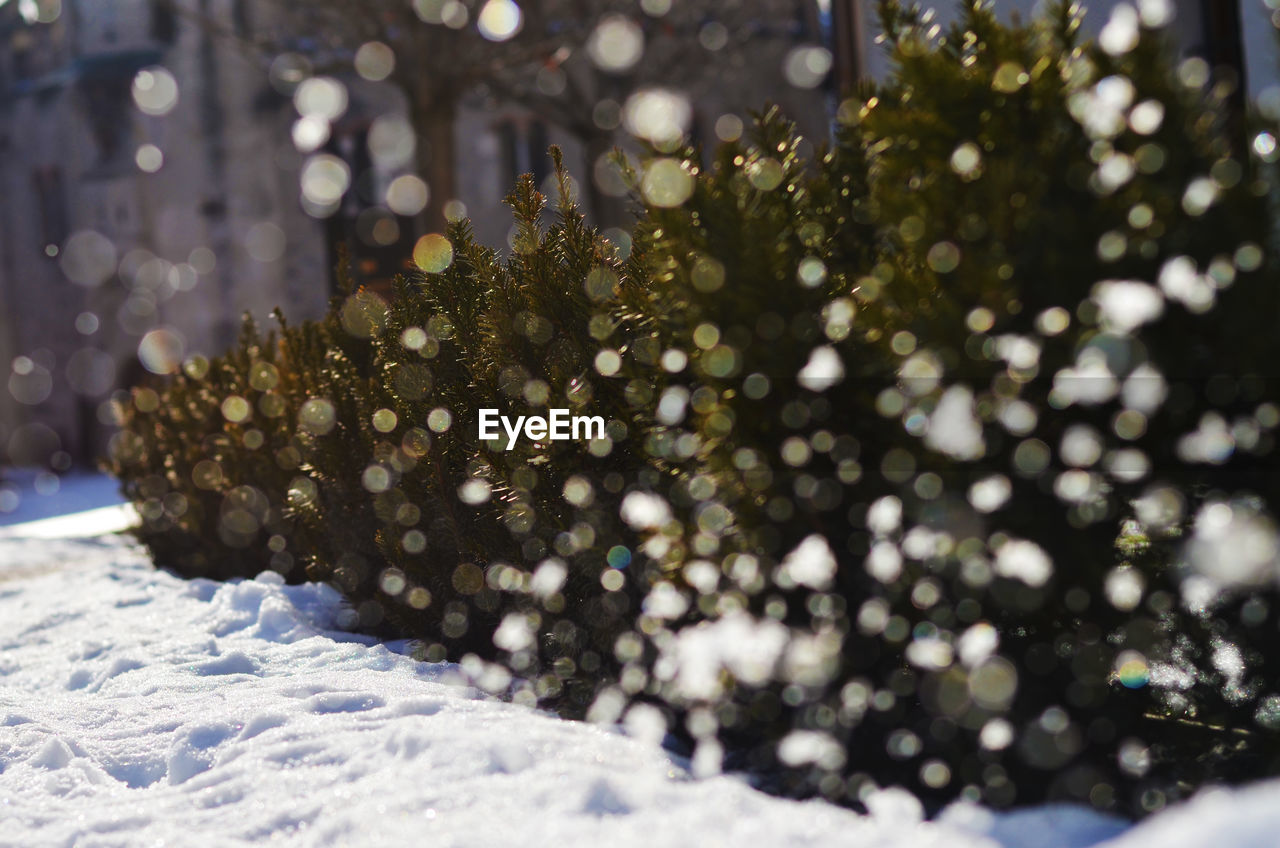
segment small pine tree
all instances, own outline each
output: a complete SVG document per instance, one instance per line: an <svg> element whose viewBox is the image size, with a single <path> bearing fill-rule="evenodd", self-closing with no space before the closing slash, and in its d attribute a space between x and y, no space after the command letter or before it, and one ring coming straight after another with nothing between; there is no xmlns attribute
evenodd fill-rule
<svg viewBox="0 0 1280 848"><path fill-rule="evenodd" d="M594 694L596 677L615 661L608 649L632 614L638 591L603 575L622 568L629 537L617 518L620 494L641 475L641 454L628 446L631 425L622 387L601 379L600 340L611 332L611 317L601 303L610 299L620 271L615 248L587 226L571 199L571 185L555 150L560 200L553 225L543 231L545 200L526 176L508 200L517 220L513 252L505 262L475 242L466 223L456 222L447 233L452 259L443 270L403 282L375 348L390 421L400 422L390 433L430 444L430 462L421 462L383 495L432 523L424 538L385 520L378 534L381 550L412 605L414 585L426 577L434 619L417 621L407 630L428 641L430 656L458 655L457 635L473 630L479 635L465 645L484 656L499 655L531 684L534 697L570 713L581 712ZM605 435L586 444L520 439L508 450L505 436L485 442L479 438L479 409L495 409L504 414L533 414L555 408L606 419Z"/></svg>
<svg viewBox="0 0 1280 848"><path fill-rule="evenodd" d="M906 785L933 803L964 796L997 805L1065 797L1142 813L1204 782L1279 772L1275 629L1277 363L1269 171L1243 151L1203 62L1172 65L1160 31L1115 29L1101 48L1080 42L1074 7L1060 2L1031 25L1004 26L978 1L945 33L897 2L879 4L895 68L885 84L841 105L833 149L807 162L793 129L774 112L705 163L696 149L657 150L634 178L642 213L626 260L581 220L559 161L560 203L552 218L529 178L514 191L515 245L507 258L477 244L464 221L424 243L425 274L401 281L390 304L363 290L336 299L326 319L261 337L250 324L233 352L135 394L115 447L115 468L147 522L140 534L160 560L187 573L233 576L268 567L337 584L351 602L353 622L421 638L428 659L477 657L513 672L516 697L608 722L640 702L662 709L702 762L751 767L771 789L856 802L873 783ZM606 437L583 442L481 440L479 409L523 414L558 406L606 418ZM1265 160L1275 149L1270 133L1252 147Z"/></svg>
<svg viewBox="0 0 1280 848"><path fill-rule="evenodd" d="M1035 29L1002 28L988 8L975 2L958 28L936 49L921 42L922 21L901 13L888 32L897 43L897 80L858 118L868 144L881 144L873 200L896 243L888 261L896 279L930 291L907 326L921 342L902 367L926 357L939 375L937 390L907 397L906 420L933 407L934 427L946 397L974 396L983 434L983 455L969 467L1009 482L1008 500L988 514L988 532L1033 542L1053 560L1055 573L1036 596L983 604L1021 678L1013 709L1022 717L1018 741L1005 767L1018 791L1047 779L1050 792L1106 804L1122 794L1146 806L1224 771L1225 752L1239 753L1220 728L1252 726L1248 768L1269 772L1277 768L1246 684L1206 662L1217 644L1254 644L1257 622L1241 628L1234 612L1187 611L1183 570L1174 567L1185 525L1152 505L1176 498L1189 519L1203 503L1252 493L1274 503L1274 452L1265 431L1276 384L1269 326L1278 311L1277 292L1264 275L1262 246L1271 239L1266 184L1257 162L1236 157L1224 90L1207 86L1202 62L1172 67L1163 33L1135 30L1131 44L1102 49L1077 42L1077 13L1062 3ZM1216 420L1255 434L1222 453L1192 447ZM1133 506L1144 528L1122 536L1121 564L1105 553ZM918 491L902 496L917 520L927 517L928 505ZM1245 649L1259 684L1266 677L1263 651ZM1174 669L1195 681L1188 691L1165 682ZM1162 550L1133 566L1136 545ZM998 574L1001 538L988 536ZM1136 598L1117 589L1141 582Z"/></svg>
<svg viewBox="0 0 1280 848"><path fill-rule="evenodd" d="M505 261L475 242L467 223L457 221L424 260L433 271L399 281L392 302L346 285L322 320L291 327L277 314L280 330L263 338L248 318L236 349L210 362L196 357L162 388L137 391L114 446L111 468L145 517L139 536L160 562L185 574L229 578L273 568L290 577L332 582L351 603L351 625L420 638L425 656L501 658L525 680L532 698L580 714L595 696L595 680L617 662L610 647L629 621L641 591L621 578L633 541L617 514L624 489L643 479L641 453L629 447L631 405L618 382L601 380L600 341L614 329L608 307L621 271L616 249L587 226L571 199L571 183L555 151L560 197L555 222L543 231L545 201L527 176L509 198L517 223L516 251ZM478 439L478 410L543 410L555 407L606 418L605 434L585 445L520 440L514 449Z"/></svg>
<svg viewBox="0 0 1280 848"><path fill-rule="evenodd" d="M1270 352L1277 293L1261 274L1271 224L1258 164L1234 158L1220 91L1208 89L1195 62L1172 69L1161 32L1135 31L1133 45L1109 52L1077 42L1077 14L1064 3L1030 26L1002 26L984 3L967 3L960 23L940 35L916 12L881 3L896 72L881 89L842 105L836 146L815 171L804 164L785 124L768 117L749 144L724 148L706 174L691 150L677 157L698 179L688 199L672 208L652 201L638 229L621 318L639 329L627 372L641 379L661 357L649 443L673 518L650 535L655 602L672 615L645 623L661 699L699 715L701 737L777 774L779 789L855 799L870 780L903 784L939 801L964 793L998 805L1057 796L1147 811L1206 779L1275 772L1274 724L1262 699L1270 661L1259 641L1271 605L1255 590L1185 602L1184 535L1199 506L1251 494L1273 504L1274 354ZM754 664L720 656L720 679L692 682L680 672L683 645L718 627L780 647ZM1246 499L1215 506L1247 529L1259 509ZM1226 448L1212 436L1232 426L1246 435Z"/></svg>
<svg viewBox="0 0 1280 848"><path fill-rule="evenodd" d="M289 433L287 401L279 389L278 346L274 333L261 338L252 320L246 318L236 348L213 361L197 355L185 361L182 372L161 385L135 387L129 402L120 406L121 431L113 438L109 469L122 480L124 494L137 505L142 521L138 537L149 546L157 560L185 574L218 578L252 575L270 567L289 574L292 564L266 546L267 537L292 535L293 527L281 497L288 487L288 468L279 463L280 451L288 448Z"/></svg>

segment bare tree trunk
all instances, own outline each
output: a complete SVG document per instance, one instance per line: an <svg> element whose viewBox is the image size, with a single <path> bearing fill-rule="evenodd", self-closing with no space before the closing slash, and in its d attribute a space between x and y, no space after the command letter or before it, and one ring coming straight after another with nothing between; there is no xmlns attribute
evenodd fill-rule
<svg viewBox="0 0 1280 848"><path fill-rule="evenodd" d="M444 212L445 204L457 196L455 127L457 108L456 93L442 92L435 87L417 80L407 79L405 83L411 110L410 121L418 138L416 152L418 175L428 184L429 196L427 205L417 217L416 223L420 233L443 232L447 222Z"/></svg>
<svg viewBox="0 0 1280 848"><path fill-rule="evenodd" d="M839 98L853 96L859 83L867 78L866 58L861 54L866 27L863 7L854 0L833 0L831 5L832 37L835 56L835 79Z"/></svg>
<svg viewBox="0 0 1280 848"><path fill-rule="evenodd" d="M615 146L614 138L607 132L598 131L590 133L583 141L586 160L586 166L578 184L585 189L585 199L588 205L588 218L598 228L602 230L611 227L629 228L634 221L627 207L626 198L615 197L601 191L594 176L595 166L600 157L610 154Z"/></svg>
<svg viewBox="0 0 1280 848"><path fill-rule="evenodd" d="M1214 70L1216 79L1231 86L1227 101L1228 130L1234 155L1247 160L1248 143L1246 137L1247 85L1240 6L1239 0L1217 0L1210 2L1201 2L1201 12L1204 44L1203 55Z"/></svg>
<svg viewBox="0 0 1280 848"><path fill-rule="evenodd" d="M17 301L10 299L10 287L17 278L14 261L12 228L7 217L13 213L13 207L7 206L4 215L0 220L0 363L9 364L18 353L18 340L10 316L18 314L19 307ZM10 434L22 423L24 416L21 406L8 391L0 387L0 480L9 461L7 454L7 446Z"/></svg>

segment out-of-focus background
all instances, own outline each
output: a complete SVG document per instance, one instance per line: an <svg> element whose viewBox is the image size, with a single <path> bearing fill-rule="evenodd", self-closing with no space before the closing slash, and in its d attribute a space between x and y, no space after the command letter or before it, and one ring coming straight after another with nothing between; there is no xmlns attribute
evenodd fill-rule
<svg viewBox="0 0 1280 848"><path fill-rule="evenodd" d="M112 429L111 397L148 374L173 373L189 355L218 353L233 340L246 310L262 321L279 305L293 322L320 314L335 287L335 267L344 251L360 283L382 290L452 218L469 217L481 241L502 248L511 225L502 200L520 173L549 176L548 144L561 145L587 215L624 251L628 247L626 187L609 153L693 141L707 149L741 134L752 110L777 102L815 144L825 142L839 100L887 71L871 0L56 0L0 0L0 370L0 519L17 509L21 492L54 493L62 473L93 465ZM1175 0L1171 32L1182 55L1206 58L1224 79L1242 79L1241 97L1267 113L1280 112L1275 0ZM1123 3L1090 3L1084 30L1096 36L1114 16L1137 14ZM1031 13L1033 0L1000 0L995 6L1008 14ZM945 26L956 4L940 2L936 20Z"/></svg>

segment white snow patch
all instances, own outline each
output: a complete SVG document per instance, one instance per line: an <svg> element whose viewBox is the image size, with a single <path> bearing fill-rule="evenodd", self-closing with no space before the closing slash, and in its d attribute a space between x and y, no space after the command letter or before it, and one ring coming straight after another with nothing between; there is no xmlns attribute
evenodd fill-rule
<svg viewBox="0 0 1280 848"><path fill-rule="evenodd" d="M1162 267L1158 277L1159 286L1168 298L1182 302L1190 311L1198 313L1203 312L1214 304L1216 287L1211 278L1198 272L1195 262L1185 255L1169 259ZM1210 191L1214 191L1212 183L1209 183Z"/></svg>
<svg viewBox="0 0 1280 848"><path fill-rule="evenodd" d="M1111 17L1098 36L1098 43L1104 51L1113 56L1123 55L1133 49L1139 41L1139 16L1132 6L1121 4L1112 9Z"/></svg>
<svg viewBox="0 0 1280 848"><path fill-rule="evenodd" d="M1009 499L1012 493L1012 484L1007 476L1000 474L995 474L973 483L968 491L968 499L972 506L980 512L989 513L1001 508Z"/></svg>
<svg viewBox="0 0 1280 848"><path fill-rule="evenodd" d="M73 529L57 536L75 537L115 532L128 526L92 528L88 519L99 519L110 514L119 516L104 508L119 506L123 501L120 481L104 474L77 470L61 475L55 475L41 469L5 467L0 475L0 527L24 523L23 535L30 537L40 530L45 538L55 538L45 528L53 525L37 526L34 522L45 519L56 519L64 529L78 522L83 529ZM126 514L130 517L137 516L130 507Z"/></svg>
<svg viewBox="0 0 1280 848"><path fill-rule="evenodd" d="M620 510L622 519L634 529L653 529L661 527L670 521L672 517L670 506L661 496L651 493L638 491L627 494L624 498Z"/></svg>
<svg viewBox="0 0 1280 848"><path fill-rule="evenodd" d="M929 420L929 424L924 439L925 445L931 449L961 460L973 460L981 457L985 452L981 422L977 418L974 396L969 388L962 386L953 386L944 393Z"/></svg>
<svg viewBox="0 0 1280 848"><path fill-rule="evenodd" d="M404 656L405 646L334 631L342 606L335 592L319 585L284 586L275 575L239 582L183 581L154 569L140 549L120 538L35 540L19 529L0 540L0 813L2 845L247 845L262 842L292 846L417 844L562 846L875 845L884 848L1196 848L1212 845L1269 848L1280 825L1280 780L1235 790L1212 789L1130 828L1124 821L1077 806L1055 805L1000 814L972 805L955 805L929 823L917 798L897 788L867 796L866 817L819 801L797 802L763 795L730 775L692 781L690 764L655 746L666 724L658 710L638 704L625 713L631 739L615 728L568 722L483 696L465 684L456 665L418 663ZM696 628L707 640L695 651L743 679L768 674L788 642L786 626L741 615ZM803 731L786 742L787 758L830 766L844 751L827 735ZM700 744L698 758L719 761L720 750ZM994 724L983 743L1004 743Z"/></svg>
<svg viewBox="0 0 1280 848"><path fill-rule="evenodd" d="M935 637L926 637L913 640L906 648L906 659L911 665L927 670L935 671L944 669L952 665L954 653L951 645L942 639Z"/></svg>
<svg viewBox="0 0 1280 848"><path fill-rule="evenodd" d="M1061 369L1054 375L1053 394L1066 405L1073 403L1092 405L1110 400L1117 392L1116 380L1107 363L1105 353L1097 347L1088 347L1080 352L1073 367Z"/></svg>
<svg viewBox="0 0 1280 848"><path fill-rule="evenodd" d="M974 667L994 654L999 645L999 634L995 627L983 620L968 627L958 640L957 653L962 663L968 667Z"/></svg>
<svg viewBox="0 0 1280 848"><path fill-rule="evenodd" d="M995 572L1000 576L1017 579L1033 587L1043 586L1053 574L1053 564L1049 556L1039 545L1027 540L1011 539L1003 544L996 553Z"/></svg>
<svg viewBox="0 0 1280 848"><path fill-rule="evenodd" d="M689 605L687 599L677 590L673 584L664 581L657 584L651 589L643 602L643 611L648 615L662 619L675 619L684 614Z"/></svg>
<svg viewBox="0 0 1280 848"><path fill-rule="evenodd" d="M913 823L921 822L924 817L923 807L919 800L909 793L899 788L890 788L877 791L868 796L864 802L869 812L873 817L885 820Z"/></svg>
<svg viewBox="0 0 1280 848"><path fill-rule="evenodd" d="M119 506L105 506L70 515L49 517L15 525L0 527L0 538L54 539L96 536L125 531L137 525L140 519L132 505Z"/></svg>
<svg viewBox="0 0 1280 848"><path fill-rule="evenodd" d="M692 846L719 844L942 846L993 848L990 840L926 823L884 821L815 801L802 803L765 796L733 776L691 781L689 767L657 746L609 729L560 719L482 696L464 684L456 665L418 663L403 655L404 647L332 630L342 606L336 592L320 585L283 586L276 575L240 582L184 581L154 569L141 550L120 538L49 542L10 537L0 541L0 801L0 845L212 845L381 846L390 844ZM745 679L767 674L787 638L785 626L743 618L716 622L704 651ZM628 712L628 725L651 741L659 734L660 715ZM47 565L41 577L20 577L13 566Z"/></svg>
<svg viewBox="0 0 1280 848"><path fill-rule="evenodd" d="M679 695L690 700L715 700L723 691L722 673L727 671L737 680L754 686L769 680L789 640L789 629L774 619L756 619L743 612L736 612L717 620L682 629L663 649L665 665Z"/></svg>
<svg viewBox="0 0 1280 848"><path fill-rule="evenodd" d="M1230 688L1238 687L1243 680L1246 670L1244 659L1239 647L1230 643L1222 642L1215 646L1210 659L1216 670L1226 678L1226 685Z"/></svg>
<svg viewBox="0 0 1280 848"><path fill-rule="evenodd" d="M1192 537L1187 546L1186 554L1196 571L1220 587L1255 586L1267 584L1280 576L1280 544L1275 525L1269 517L1248 506L1215 501L1204 505L1197 513Z"/></svg>
<svg viewBox="0 0 1280 848"><path fill-rule="evenodd" d="M839 383L846 376L842 359L832 346L821 346L812 350L808 361L797 375L797 380L801 386L815 392L822 392Z"/></svg>
<svg viewBox="0 0 1280 848"><path fill-rule="evenodd" d="M892 495L886 495L873 502L867 511L866 523L868 528L877 536L886 536L892 533L900 527L903 513L903 507L900 499Z"/></svg>
<svg viewBox="0 0 1280 848"><path fill-rule="evenodd" d="M784 558L780 569L795 583L817 590L826 590L830 585L836 572L837 564L833 551L825 538L818 534L812 534L806 538Z"/></svg>
<svg viewBox="0 0 1280 848"><path fill-rule="evenodd" d="M1280 781L1271 780L1249 787L1233 790L1218 788L1203 791L1189 801L1150 818L1118 837L1104 843L1105 848L1205 848L1209 846L1230 846L1234 848L1261 848L1275 844L1280 820Z"/></svg>
<svg viewBox="0 0 1280 848"><path fill-rule="evenodd" d="M1106 328L1125 335L1161 316L1164 309L1164 298L1160 290L1145 282L1130 280L1108 280L1097 283L1093 288L1092 299L1097 303Z"/></svg>
<svg viewBox="0 0 1280 848"><path fill-rule="evenodd" d="M944 810L938 821L949 826L988 836L1004 848L1082 848L1112 844L1108 840L1124 832L1129 824L1118 817L1104 814L1089 809L1063 804L1052 804L1030 810L1019 810L1001 815L969 803L956 803ZM999 722L1008 726L1003 720L994 720L987 725L992 726Z"/></svg>

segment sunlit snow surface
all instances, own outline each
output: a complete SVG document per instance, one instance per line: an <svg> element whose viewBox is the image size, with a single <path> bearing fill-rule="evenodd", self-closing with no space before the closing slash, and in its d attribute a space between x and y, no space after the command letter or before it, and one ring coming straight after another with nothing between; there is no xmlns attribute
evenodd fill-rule
<svg viewBox="0 0 1280 848"><path fill-rule="evenodd" d="M998 816L976 807L952 807L937 823L922 823L919 803L905 792L889 791L870 799L871 815L863 816L819 802L795 802L764 796L733 776L692 780L683 761L611 729L569 722L478 695L456 678L454 667L413 662L398 644L384 645L331 630L340 604L335 592L317 585L286 587L270 577L230 584L180 580L153 568L143 552L122 538L26 539L21 524L0 538L0 846L230 845L277 841L292 845L575 846L849 845L888 848L1013 848L1252 846L1270 845L1280 822L1280 786L1270 785L1204 797L1122 834L1122 823L1075 808L1055 807Z"/></svg>
<svg viewBox="0 0 1280 848"><path fill-rule="evenodd" d="M564 845L861 845L974 846L990 843L931 826L859 816L824 804L773 800L728 777L694 782L669 754L610 730L569 722L484 697L454 680L451 667L414 662L389 647L328 630L340 605L335 592L317 585L286 587L269 578L232 584L180 580L153 569L143 553L120 539L34 540L0 539L0 845L229 845L279 839L298 845ZM42 558L58 569L29 577ZM2 577L15 568L29 576Z"/></svg>

